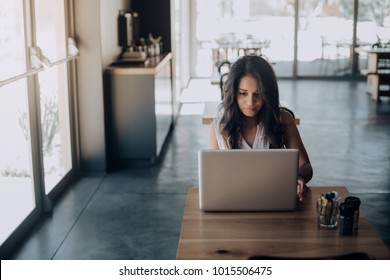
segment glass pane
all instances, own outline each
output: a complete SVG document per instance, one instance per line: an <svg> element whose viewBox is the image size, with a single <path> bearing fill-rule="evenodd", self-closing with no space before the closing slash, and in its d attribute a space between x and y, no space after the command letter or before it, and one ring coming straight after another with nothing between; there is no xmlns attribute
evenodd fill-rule
<svg viewBox="0 0 390 280"><path fill-rule="evenodd" d="M2 132L0 139L0 222L0 244L2 244L6 239L19 225L35 207L35 202L31 166L32 161L30 152L29 125L27 105L26 83L25 79L0 87L0 129Z"/></svg>
<svg viewBox="0 0 390 280"><path fill-rule="evenodd" d="M66 44L65 21L64 0L35 0L36 31L37 45L41 48L44 55L52 62L57 61L66 57Z"/></svg>
<svg viewBox="0 0 390 280"><path fill-rule="evenodd" d="M0 68L0 81L26 72L25 51L24 32L23 23L24 25L23 16L23 0L17 1L0 0L0 61L2 66Z"/></svg>
<svg viewBox="0 0 390 280"><path fill-rule="evenodd" d="M72 167L69 115L67 63L64 63L39 73L39 84L41 116L41 127L44 164L45 186L46 193L50 192ZM65 21L64 0L35 0L35 6L36 12L37 40L38 46L42 49L43 53L51 62L58 61L66 56L66 40Z"/></svg>
<svg viewBox="0 0 390 280"><path fill-rule="evenodd" d="M210 77L216 62L226 59L233 61L239 56L245 53L258 54L262 55L274 63L274 67L275 71L278 76L292 76L292 71L294 36L294 4L290 2L266 0L196 0L196 60L195 72L197 77Z"/></svg>
<svg viewBox="0 0 390 280"><path fill-rule="evenodd" d="M67 77L67 64L65 63L39 73L40 104L41 110L41 124L44 165L45 185L46 193L49 193L56 185L67 173L72 167L70 134L69 111Z"/></svg>
<svg viewBox="0 0 390 280"><path fill-rule="evenodd" d="M315 0L301 0L299 8L298 54L298 75L303 76L341 76L351 73L351 64L350 55L352 46L353 28L353 1L349 1L335 0L331 1Z"/></svg>
<svg viewBox="0 0 390 280"><path fill-rule="evenodd" d="M0 129L1 133L0 142L0 234L0 244L2 244L9 236L30 213L36 207L35 202L34 189L32 177L31 164L32 163L30 149L28 110L26 80L24 79L4 86L0 88ZM0 65L7 65L7 67L0 67L0 79L3 80L12 76L25 72L25 54L23 26L23 8L22 1L16 1L0 0Z"/></svg>

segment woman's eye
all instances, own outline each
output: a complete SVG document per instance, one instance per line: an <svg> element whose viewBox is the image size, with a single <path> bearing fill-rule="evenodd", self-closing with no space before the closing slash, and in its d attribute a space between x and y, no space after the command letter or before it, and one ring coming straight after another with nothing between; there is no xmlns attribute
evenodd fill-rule
<svg viewBox="0 0 390 280"><path fill-rule="evenodd" d="M256 92L255 95L257 98L262 99L264 97L263 93L259 92Z"/></svg>

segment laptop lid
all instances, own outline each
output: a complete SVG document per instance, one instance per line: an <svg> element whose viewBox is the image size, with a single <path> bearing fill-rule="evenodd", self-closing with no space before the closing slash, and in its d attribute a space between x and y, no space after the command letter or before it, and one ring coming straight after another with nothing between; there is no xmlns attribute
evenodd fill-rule
<svg viewBox="0 0 390 280"><path fill-rule="evenodd" d="M291 211L295 209L297 204L298 150L294 149L240 150L200 150L198 154L199 194L199 205L201 210L206 211Z"/></svg>

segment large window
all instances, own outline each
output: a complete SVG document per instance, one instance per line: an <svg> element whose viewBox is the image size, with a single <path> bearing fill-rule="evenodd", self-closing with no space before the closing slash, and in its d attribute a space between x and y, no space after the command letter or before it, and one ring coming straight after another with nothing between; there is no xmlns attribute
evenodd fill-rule
<svg viewBox="0 0 390 280"><path fill-rule="evenodd" d="M350 72L349 64L351 61L350 55L353 48L352 39L353 39L353 1L348 1L348 8L343 5L340 1L336 0L332 1L314 0L300 0L299 8L298 12L299 16L298 31L298 75L303 76L339 76ZM352 9L346 13L346 9Z"/></svg>
<svg viewBox="0 0 390 280"><path fill-rule="evenodd" d="M274 65L284 71L284 75L292 75L292 68L284 67L284 63L293 61L294 31L294 6L286 2L267 0L231 0L227 1L219 0L196 0L196 5L193 5L194 30L195 37L192 42L195 50L193 60L193 76L207 77L211 75L212 70L215 60L233 60L246 50L252 50L263 55L273 62L277 61L279 65Z"/></svg>
<svg viewBox="0 0 390 280"><path fill-rule="evenodd" d="M246 50L261 54L272 62L278 77L291 77L326 76L330 77L360 75L358 70L366 67L366 50L378 41L385 43L390 42L390 0L286 0L282 1L262 0L194 0L192 5L193 31L194 37L192 41L192 77L210 77L215 69L215 61L227 59L233 61Z"/></svg>
<svg viewBox="0 0 390 280"><path fill-rule="evenodd" d="M0 127L2 136L0 141L0 241L2 252L12 241L12 234L17 231L24 222L34 219L50 206L50 195L73 170L72 126L70 119L70 95L68 79L69 65L77 53L77 49L69 37L67 17L71 2L66 0L20 0L16 1L0 0L0 74Z"/></svg>

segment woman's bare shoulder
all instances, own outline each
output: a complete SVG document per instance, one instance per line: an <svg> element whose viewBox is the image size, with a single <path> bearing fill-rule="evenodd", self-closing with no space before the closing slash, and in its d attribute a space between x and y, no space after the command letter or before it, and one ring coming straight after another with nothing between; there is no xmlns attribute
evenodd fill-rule
<svg viewBox="0 0 390 280"><path fill-rule="evenodd" d="M285 125L290 125L294 124L295 126L295 122L294 117L292 112L283 108L281 108L281 112L280 117L281 123Z"/></svg>

